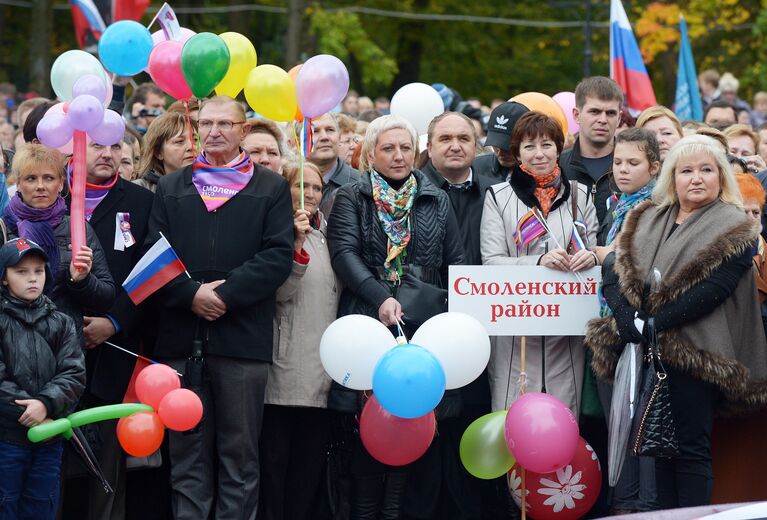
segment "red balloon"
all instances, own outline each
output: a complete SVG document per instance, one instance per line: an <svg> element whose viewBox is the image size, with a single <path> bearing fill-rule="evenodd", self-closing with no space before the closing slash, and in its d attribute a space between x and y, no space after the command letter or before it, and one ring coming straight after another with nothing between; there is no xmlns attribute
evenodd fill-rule
<svg viewBox="0 0 767 520"><path fill-rule="evenodd" d="M393 466L400 466L408 464L418 459L426 452L434 437L436 426L436 419L433 411L421 417L410 419L400 418L389 413L380 405L375 396L371 397L364 406L360 419L360 436L363 444L372 457L382 463Z"/></svg>
<svg viewBox="0 0 767 520"><path fill-rule="evenodd" d="M129 454L136 457L144 457L153 453L159 449L162 443L164 435L164 427L158 415L154 412L138 412L120 420L117 427L117 434L120 444L125 451Z"/></svg>
<svg viewBox="0 0 767 520"><path fill-rule="evenodd" d="M184 44L177 41L169 40L158 43L152 50L150 54L147 69L154 82L167 94L177 99L184 101L188 101L192 96L192 92L183 74L181 67L181 54Z"/></svg>
<svg viewBox="0 0 767 520"><path fill-rule="evenodd" d="M180 388L180 381L178 376L174 370L167 365L156 363L148 366L141 371L136 379L135 388L138 399L143 403L148 405L157 410L162 399L169 392Z"/></svg>
<svg viewBox="0 0 767 520"><path fill-rule="evenodd" d="M193 391L186 389L177 389L169 392L163 398L159 404L158 413L162 421L167 428L176 431L186 431L195 427L201 419L203 414L203 406L201 400Z"/></svg>
<svg viewBox="0 0 767 520"><path fill-rule="evenodd" d="M581 436L575 456L571 462L555 472L543 474L526 471L526 502L528 516L536 520L575 520L581 518L589 512L599 496L602 480L601 470L599 460L590 445L589 446ZM521 507L521 466L516 464L508 474L509 484L514 501Z"/></svg>

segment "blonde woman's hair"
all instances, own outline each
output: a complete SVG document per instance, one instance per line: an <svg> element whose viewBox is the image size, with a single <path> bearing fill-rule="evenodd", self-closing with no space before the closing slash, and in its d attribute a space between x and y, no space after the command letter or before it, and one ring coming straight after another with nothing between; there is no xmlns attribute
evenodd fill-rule
<svg viewBox="0 0 767 520"><path fill-rule="evenodd" d="M28 143L18 150L13 159L11 175L16 183L21 176L29 171L36 171L45 166L49 167L55 172L63 178L64 174L65 156L56 149L50 148L40 144Z"/></svg>
<svg viewBox="0 0 767 520"><path fill-rule="evenodd" d="M135 169L138 178L143 178L153 169L158 175L164 175L170 173L165 171L163 161L159 159L164 143L180 134L187 140L187 120L185 115L177 112L167 112L154 119L148 128L143 140L139 162ZM193 124L193 130L197 124Z"/></svg>
<svg viewBox="0 0 767 520"><path fill-rule="evenodd" d="M674 145L669 152L663 164L662 169L652 195L653 202L660 207L666 207L676 205L679 201L675 186L675 178L677 166L681 159L694 155L704 153L709 155L716 163L719 172L720 192L718 199L743 209L743 200L732 169L728 161L725 153L713 138L702 135L694 135L683 138Z"/></svg>
<svg viewBox="0 0 767 520"><path fill-rule="evenodd" d="M744 136L749 138L752 142L754 146L754 151L758 150L759 144L759 137L752 129L750 125L740 124L736 124L730 126L723 131L724 136L729 140L731 138L743 137Z"/></svg>
<svg viewBox="0 0 767 520"><path fill-rule="evenodd" d="M300 173L300 164L294 160L286 163L283 167L281 175L286 179L291 187L292 187L299 177ZM325 184L321 170L316 164L306 159L303 160L304 173L310 169L317 173L320 179L323 189Z"/></svg>
<svg viewBox="0 0 767 520"><path fill-rule="evenodd" d="M406 119L397 115L387 115L378 118L371 122L368 127L365 134L361 149L360 162L360 171L367 171L370 165L368 163L368 154L374 150L379 136L384 132L395 129L402 129L407 131L410 135L411 139L411 143L415 151L416 158L419 152L418 147L418 135L416 130L412 124Z"/></svg>
<svg viewBox="0 0 767 520"><path fill-rule="evenodd" d="M680 137L684 137L684 132L682 126L679 120L671 110L664 106L656 105L641 112L636 122L635 127L644 128L646 124L653 120L663 117L668 117Z"/></svg>

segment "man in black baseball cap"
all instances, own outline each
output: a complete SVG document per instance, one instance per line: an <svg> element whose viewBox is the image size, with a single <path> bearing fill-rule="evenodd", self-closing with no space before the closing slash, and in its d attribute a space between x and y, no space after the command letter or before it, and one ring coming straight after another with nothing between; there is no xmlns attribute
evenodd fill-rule
<svg viewBox="0 0 767 520"><path fill-rule="evenodd" d="M472 166L474 170L494 178L499 181L505 181L511 168L516 160L510 152L511 136L514 126L521 116L528 112L528 108L519 103L511 101L497 106L491 113L487 127L487 134L484 145L492 148L494 153L478 157Z"/></svg>

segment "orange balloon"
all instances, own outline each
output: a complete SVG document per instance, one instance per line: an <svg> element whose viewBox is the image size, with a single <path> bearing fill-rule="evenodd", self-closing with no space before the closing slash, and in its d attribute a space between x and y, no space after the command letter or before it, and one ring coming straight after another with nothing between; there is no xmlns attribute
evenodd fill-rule
<svg viewBox="0 0 767 520"><path fill-rule="evenodd" d="M557 121L562 129L564 135L568 134L568 125L566 116L564 111L558 103L552 98L544 94L536 92L526 92L517 95L510 99L523 105L531 111L537 111L545 114Z"/></svg>
<svg viewBox="0 0 767 520"><path fill-rule="evenodd" d="M289 76L295 84L296 78L302 66L301 64L295 66L288 71ZM295 120L302 123L304 117L299 108L296 109Z"/></svg>
<svg viewBox="0 0 767 520"><path fill-rule="evenodd" d="M159 449L162 443L164 436L164 426L159 416L154 412L138 412L122 419L118 422L117 431L118 440L123 449L129 454L136 457L144 457L153 453Z"/></svg>

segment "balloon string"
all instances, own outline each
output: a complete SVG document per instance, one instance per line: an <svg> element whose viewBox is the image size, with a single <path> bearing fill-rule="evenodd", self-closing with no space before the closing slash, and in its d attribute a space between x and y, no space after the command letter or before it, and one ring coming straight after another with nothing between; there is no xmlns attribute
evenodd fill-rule
<svg viewBox="0 0 767 520"><path fill-rule="evenodd" d="M396 324L398 331L398 341L400 337L404 340L404 344L408 342L406 336L402 327L405 323L399 318L397 318L397 322Z"/></svg>
<svg viewBox="0 0 767 520"><path fill-rule="evenodd" d="M304 174L303 147L300 139L296 131L296 126L292 122L290 126L291 126L298 153L299 158L300 180L300 194L301 192L300 203L301 209L304 210L305 203L304 198Z"/></svg>
<svg viewBox="0 0 767 520"><path fill-rule="evenodd" d="M188 103L188 100L183 102L185 109L187 122L187 126L189 135L190 143L192 149L193 155L197 155L196 151L194 138L192 129L191 120Z"/></svg>

